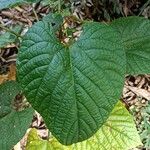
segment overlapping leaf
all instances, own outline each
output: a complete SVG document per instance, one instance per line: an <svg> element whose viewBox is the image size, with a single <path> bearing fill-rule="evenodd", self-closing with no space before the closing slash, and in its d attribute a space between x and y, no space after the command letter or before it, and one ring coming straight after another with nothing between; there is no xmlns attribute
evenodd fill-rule
<svg viewBox="0 0 150 150"><path fill-rule="evenodd" d="M32 105L43 117L47 126L55 137L62 143L67 145L88 139L90 137L101 127L108 117L121 93L123 85L125 72L125 55L120 40L119 34L111 27L103 24L95 23L88 23L84 25L83 32L78 41L73 44L72 46L68 47L60 43L55 34L53 29L49 23L44 21L40 21L31 28L25 36L21 46L18 62L18 70L19 80L22 86L24 92L28 100Z"/></svg>
<svg viewBox="0 0 150 150"><path fill-rule="evenodd" d="M118 19L112 22L111 26L113 26L120 34L120 39L123 43L126 54L127 62L127 73L130 74L149 74L150 72L150 21L147 19L140 17L127 17L129 18L124 18Z"/></svg>
<svg viewBox="0 0 150 150"><path fill-rule="evenodd" d="M42 150L128 150L137 146L142 145L140 138L136 129L135 122L134 124L133 118L126 109L124 105L120 102L115 106L115 107L106 123L99 130L96 134L89 139L80 143L74 144L70 146L65 146L60 144L55 138L49 139L49 141L43 140L39 138L36 132L36 129L32 129L30 132L28 137L26 149L29 150L35 150L33 149Z"/></svg>

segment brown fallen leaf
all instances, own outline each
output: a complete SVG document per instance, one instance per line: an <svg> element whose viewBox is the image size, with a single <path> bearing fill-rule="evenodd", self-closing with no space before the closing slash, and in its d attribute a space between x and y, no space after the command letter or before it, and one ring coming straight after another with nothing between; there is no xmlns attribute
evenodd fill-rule
<svg viewBox="0 0 150 150"><path fill-rule="evenodd" d="M7 76L9 75L0 75L0 84L1 84L7 80Z"/></svg>
<svg viewBox="0 0 150 150"><path fill-rule="evenodd" d="M133 92L138 96L142 97L148 100L150 100L150 92L144 89L139 88L130 86L125 86L125 87Z"/></svg>
<svg viewBox="0 0 150 150"><path fill-rule="evenodd" d="M7 74L5 75L0 75L0 84L1 84L6 81L15 80L16 80L16 65L15 64L11 64L9 67L9 70Z"/></svg>
<svg viewBox="0 0 150 150"><path fill-rule="evenodd" d="M16 80L16 65L15 64L11 64L9 67L10 71L8 73L8 80Z"/></svg>

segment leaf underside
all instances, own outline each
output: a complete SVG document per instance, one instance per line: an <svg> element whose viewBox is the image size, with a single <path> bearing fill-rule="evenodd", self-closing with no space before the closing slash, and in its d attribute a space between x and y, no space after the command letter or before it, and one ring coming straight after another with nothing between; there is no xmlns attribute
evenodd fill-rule
<svg viewBox="0 0 150 150"><path fill-rule="evenodd" d="M26 150L35 150L38 146L38 150L128 150L136 147L142 145L138 132L137 132L135 124L132 116L121 102L118 102L114 109L111 113L108 119L104 125L100 128L96 134L87 140L70 146L65 146L59 143L55 138L51 138L47 141L48 140L42 140L42 139L38 137L36 129L32 129L29 133L29 135L27 141Z"/></svg>
<svg viewBox="0 0 150 150"><path fill-rule="evenodd" d="M121 93L124 81L125 69L125 54L122 47L118 33L111 27L103 24L95 23L86 23L83 28L83 31L79 39L72 45L69 48L60 43L60 42L56 37L53 29L49 23L45 21L40 21L33 26L28 32L24 38L20 49L18 62L17 64L19 79L25 94L28 100L32 105L42 116L47 126L55 137L62 143L66 145L82 141L90 137L101 127L108 117Z"/></svg>
<svg viewBox="0 0 150 150"><path fill-rule="evenodd" d="M135 75L142 74L149 74L150 72L150 21L147 19L140 17L129 17L125 18L117 19L116 20L112 22L111 26L117 30L120 34L121 39L123 43L126 54L127 64L127 74L131 74Z"/></svg>

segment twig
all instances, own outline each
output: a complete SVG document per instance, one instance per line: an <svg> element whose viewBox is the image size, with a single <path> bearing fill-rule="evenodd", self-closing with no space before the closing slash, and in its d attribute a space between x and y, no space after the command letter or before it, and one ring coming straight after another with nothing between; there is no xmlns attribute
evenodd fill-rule
<svg viewBox="0 0 150 150"><path fill-rule="evenodd" d="M141 15L145 8L150 4L150 0L148 0L142 7L140 12L139 12L138 16Z"/></svg>
<svg viewBox="0 0 150 150"><path fill-rule="evenodd" d="M18 37L18 38L22 38L22 36L10 29L6 27L1 24L0 23L0 28L4 29L5 31L9 32L14 35Z"/></svg>
<svg viewBox="0 0 150 150"><path fill-rule="evenodd" d="M58 12L61 13L61 0L59 0L58 3Z"/></svg>
<svg viewBox="0 0 150 150"><path fill-rule="evenodd" d="M39 19L35 9L33 5L32 8L34 14L37 21L39 21Z"/></svg>
<svg viewBox="0 0 150 150"><path fill-rule="evenodd" d="M28 23L27 19L23 18L24 17L19 17L15 15L10 12L4 11L2 11L1 14L9 18L14 19L20 22L27 23Z"/></svg>
<svg viewBox="0 0 150 150"><path fill-rule="evenodd" d="M71 15L70 17L75 21L81 23L81 24L85 22L87 22L83 20L78 18L75 16Z"/></svg>
<svg viewBox="0 0 150 150"><path fill-rule="evenodd" d="M130 90L138 96L140 96L148 100L150 100L150 92L144 89L138 88L136 87L126 86L124 87Z"/></svg>

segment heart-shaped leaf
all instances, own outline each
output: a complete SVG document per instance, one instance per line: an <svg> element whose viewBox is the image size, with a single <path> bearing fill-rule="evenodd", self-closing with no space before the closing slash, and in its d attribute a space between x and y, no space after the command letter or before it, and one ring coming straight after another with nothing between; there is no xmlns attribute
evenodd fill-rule
<svg viewBox="0 0 150 150"><path fill-rule="evenodd" d="M115 28L120 34L120 40L122 40L126 54L127 64L127 73L130 74L146 74L150 73L150 21L147 19L140 17L127 17L129 18L124 18L118 19L112 22L111 26Z"/></svg>
<svg viewBox="0 0 150 150"><path fill-rule="evenodd" d="M60 42L55 35L54 30L48 22L40 21L33 26L28 32L24 38L21 47L18 60L18 69L19 81L28 100L32 105L42 116L47 126L55 137L62 143L66 145L82 141L90 137L101 127L108 117L121 94L124 81L125 71L125 54L117 32L111 27L105 24L93 23L86 23L84 26L83 31L79 39L72 46L68 47Z"/></svg>

